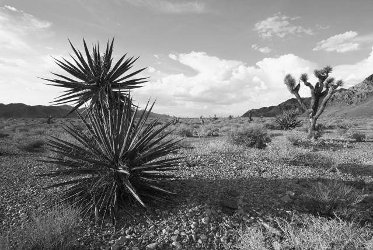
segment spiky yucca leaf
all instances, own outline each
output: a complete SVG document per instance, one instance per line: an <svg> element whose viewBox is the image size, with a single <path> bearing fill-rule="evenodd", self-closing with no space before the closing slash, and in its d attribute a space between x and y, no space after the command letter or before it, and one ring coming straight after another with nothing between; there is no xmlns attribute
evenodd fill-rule
<svg viewBox="0 0 373 250"><path fill-rule="evenodd" d="M62 197L61 201L69 201L81 206L85 212L96 210L105 217L107 215L114 219L119 208L123 208L131 202L145 207L148 203L163 201L172 193L163 188L164 181L174 177L171 171L179 164L181 158L173 158L167 156L179 148L178 141L166 138L170 134L163 131L171 124L169 123L157 128L157 121L145 124L153 106L139 116L133 108L131 99L125 99L125 104L111 110L107 102L89 113L86 118L81 118L84 122L87 132L83 133L73 126L64 128L77 142L76 144L54 137L49 142L49 146L56 156L51 156L46 162L56 164L59 168L43 175L50 177L59 177L60 181L48 188L61 187Z"/></svg>
<svg viewBox="0 0 373 250"><path fill-rule="evenodd" d="M69 40L75 57L71 56L72 62L62 57L62 60L55 59L56 64L67 73L71 76L68 77L57 73L53 73L57 78L51 79L41 78L53 83L49 84L50 85L65 88L65 93L55 99L54 104L61 105L59 104L74 103L74 107L68 114L72 113L86 103L90 104L88 110L90 111L102 101L115 101L119 99L122 102L128 96L129 90L140 87L141 83L147 82L147 78L142 77L136 78L136 76L146 68L129 73L131 69L138 58L131 57L126 59L126 54L119 59L116 63L113 63L113 48L114 38L110 43L108 42L104 53L100 52L99 44L93 46L92 52L89 51L85 40L83 40L84 48L84 53L76 49Z"/></svg>

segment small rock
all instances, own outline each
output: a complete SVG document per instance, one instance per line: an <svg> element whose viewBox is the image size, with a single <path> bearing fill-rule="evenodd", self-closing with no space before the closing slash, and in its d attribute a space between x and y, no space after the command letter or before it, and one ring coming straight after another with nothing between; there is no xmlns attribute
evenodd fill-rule
<svg viewBox="0 0 373 250"><path fill-rule="evenodd" d="M201 236L200 234L200 238L202 241L206 241L207 240L207 236L203 234Z"/></svg>
<svg viewBox="0 0 373 250"><path fill-rule="evenodd" d="M173 246L177 249L182 249L182 245L178 242L173 242L172 245Z"/></svg>
<svg viewBox="0 0 373 250"><path fill-rule="evenodd" d="M208 224L210 220L210 218L208 217L204 217L202 220L203 225L204 224Z"/></svg>
<svg viewBox="0 0 373 250"><path fill-rule="evenodd" d="M153 250L157 248L158 244L157 242L153 242L155 243L148 244L146 247L146 249Z"/></svg>
<svg viewBox="0 0 373 250"><path fill-rule="evenodd" d="M292 201L291 197L287 194L285 196L281 197L281 201L285 202L283 203L288 203Z"/></svg>
<svg viewBox="0 0 373 250"><path fill-rule="evenodd" d="M281 244L279 242L275 241L272 243L272 245L274 250L281 250Z"/></svg>
<svg viewBox="0 0 373 250"><path fill-rule="evenodd" d="M128 235L132 234L133 230L132 226L131 228L130 226L129 228L125 230L125 234Z"/></svg>
<svg viewBox="0 0 373 250"><path fill-rule="evenodd" d="M126 240L126 237L122 236L120 238L116 240L115 244L122 245L126 242L127 238Z"/></svg>
<svg viewBox="0 0 373 250"><path fill-rule="evenodd" d="M288 196L292 197L296 194L292 191L288 191L287 190L286 195L290 195Z"/></svg>
<svg viewBox="0 0 373 250"><path fill-rule="evenodd" d="M171 240L174 242L178 241L179 237L179 235L175 235L171 237Z"/></svg>

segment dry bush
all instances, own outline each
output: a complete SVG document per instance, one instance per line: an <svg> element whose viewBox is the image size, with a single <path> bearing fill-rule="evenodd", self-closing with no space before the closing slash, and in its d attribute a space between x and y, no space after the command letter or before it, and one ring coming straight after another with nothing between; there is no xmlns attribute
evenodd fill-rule
<svg viewBox="0 0 373 250"><path fill-rule="evenodd" d="M366 140L366 138L367 138L365 133L361 132L351 132L351 135L350 133L349 138L357 142L362 142Z"/></svg>
<svg viewBox="0 0 373 250"><path fill-rule="evenodd" d="M34 153L37 152L41 152L45 150L45 146L46 144L44 140L38 139L37 140L31 141L21 142L18 147L22 150L28 152Z"/></svg>
<svg viewBox="0 0 373 250"><path fill-rule="evenodd" d="M253 125L246 128L234 130L229 135L229 141L234 144L237 145L241 146L257 148L262 149L266 147L267 145L271 140L270 136L268 135L267 131L264 127L256 125Z"/></svg>
<svg viewBox="0 0 373 250"><path fill-rule="evenodd" d="M333 180L334 181L319 182L313 183L309 189L305 192L302 199L304 203L305 209L314 214L322 216L331 217L337 216L345 218L345 219L358 218L359 216L356 209L356 205L363 201L365 196L360 190L356 189L341 182Z"/></svg>
<svg viewBox="0 0 373 250"><path fill-rule="evenodd" d="M193 128L185 124L182 124L176 128L174 132L174 134L182 137L193 137Z"/></svg>
<svg viewBox="0 0 373 250"><path fill-rule="evenodd" d="M335 250L346 249L372 249L373 243L372 238L373 234L372 230L366 227L361 227L355 223L343 221L339 219L329 219L307 215L295 216L293 215L291 219L287 220L280 218L274 218L269 224L261 222L257 224L252 225L245 230L241 232L239 242L236 246L237 249L246 250L282 249L310 250L313 249Z"/></svg>
<svg viewBox="0 0 373 250"><path fill-rule="evenodd" d="M306 166L314 168L330 168L334 166L335 164L334 160L330 157L325 156L319 153L313 152L306 152L304 153L300 153L296 154L289 159L288 160L289 164L295 165Z"/></svg>

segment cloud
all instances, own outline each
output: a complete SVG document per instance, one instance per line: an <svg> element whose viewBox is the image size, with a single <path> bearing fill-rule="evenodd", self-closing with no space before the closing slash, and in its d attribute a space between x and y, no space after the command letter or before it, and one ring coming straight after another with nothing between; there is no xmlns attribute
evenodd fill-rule
<svg viewBox="0 0 373 250"><path fill-rule="evenodd" d="M269 53L273 50L271 48L267 47L260 47L259 45L255 44L254 44L250 47L253 49L265 54Z"/></svg>
<svg viewBox="0 0 373 250"><path fill-rule="evenodd" d="M347 64L335 66L332 74L335 78L340 79L341 79L346 83L345 88L350 87L362 81L367 77L373 74L373 46L372 49L368 57L354 64Z"/></svg>
<svg viewBox="0 0 373 250"><path fill-rule="evenodd" d="M145 7L153 10L165 13L175 14L188 13L202 13L206 11L206 7L205 4L198 1L183 1L161 0L124 0L127 2L135 6L141 7Z"/></svg>
<svg viewBox="0 0 373 250"><path fill-rule="evenodd" d="M11 6L0 7L0 48L2 49L0 55L0 83L1 103L7 103L14 102L14 100L22 100L21 102L32 104L48 103L50 96L56 96L57 91L50 87L46 87L42 80L37 80L37 76L45 76L46 73L54 68L52 60L49 56L46 56L45 48L43 44L44 39L50 36L50 28L52 24L48 21L42 20L32 15Z"/></svg>
<svg viewBox="0 0 373 250"><path fill-rule="evenodd" d="M334 51L339 53L343 53L351 51L358 50L359 48L359 44L355 40L358 35L358 33L353 31L347 31L347 32L330 37L317 43L316 47L312 50L317 51L322 50L330 52Z"/></svg>
<svg viewBox="0 0 373 250"><path fill-rule="evenodd" d="M193 52L177 54L172 55L175 61L194 70L195 74L189 75L181 73L171 74L161 73L158 78L147 84L142 88L135 90L134 96L140 101L144 102L151 96L157 99L157 112L188 116L210 115L214 114L223 115L239 115L245 112L249 108L271 105L275 102L283 101L292 96L284 86L282 80L287 73L291 73L297 76L305 72L310 73L315 68L315 64L292 54L283 55L275 58L266 58L258 62L254 65L248 65L242 61L222 59L214 56L211 56L204 52ZM301 91L307 91L307 88Z"/></svg>
<svg viewBox="0 0 373 250"><path fill-rule="evenodd" d="M266 19L255 24L254 30L258 32L261 37L265 38L269 38L275 36L282 38L288 35L293 35L297 34L300 35L302 34L313 35L314 33L312 29L302 27L302 26L292 24L293 20L294 21L300 18L298 17L290 17L280 14L282 13L278 13L273 16Z"/></svg>
<svg viewBox="0 0 373 250"><path fill-rule="evenodd" d="M316 51L325 50L323 51L343 53L353 51L359 50L361 44L373 41L373 35L371 34L366 35L362 36L359 36L357 32L353 31L347 31L347 32L340 34L335 35L328 38L317 43L316 47L312 50Z"/></svg>
<svg viewBox="0 0 373 250"><path fill-rule="evenodd" d="M52 25L50 22L39 19L30 14L26 13L11 6L4 5L6 6L0 8L0 46L4 49L17 51L17 52L30 50L31 46L25 41L27 36L41 36Z"/></svg>

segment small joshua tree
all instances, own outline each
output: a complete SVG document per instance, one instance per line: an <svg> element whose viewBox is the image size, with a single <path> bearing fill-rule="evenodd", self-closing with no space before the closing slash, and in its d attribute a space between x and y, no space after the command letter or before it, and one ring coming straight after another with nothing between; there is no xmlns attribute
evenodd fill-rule
<svg viewBox="0 0 373 250"><path fill-rule="evenodd" d="M289 74L285 75L284 82L287 86L289 90L296 98L299 103L302 110L307 113L310 122L309 127L309 132L308 137L311 139L316 139L316 123L318 119L325 109L327 103L333 95L338 87L342 86L343 83L342 80L334 81L336 80L328 75L332 72L332 68L329 66L327 66L322 69L314 71L314 75L317 77L318 81L314 86L308 81L308 75L304 73L301 76L298 84L296 84L296 80ZM303 82L306 86L310 88L311 94L311 100L310 107L307 107L305 103L299 94L300 82Z"/></svg>

